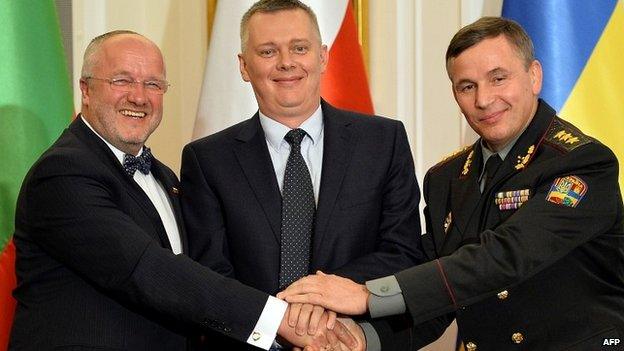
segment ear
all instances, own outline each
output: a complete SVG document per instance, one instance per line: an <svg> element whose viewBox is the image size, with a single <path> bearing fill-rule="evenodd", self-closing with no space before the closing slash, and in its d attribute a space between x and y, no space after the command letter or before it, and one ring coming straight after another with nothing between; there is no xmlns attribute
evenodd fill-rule
<svg viewBox="0 0 624 351"><path fill-rule="evenodd" d="M321 45L320 56L321 69L321 73L324 73L326 69L328 63L329 57L329 52L327 46L328 45Z"/></svg>
<svg viewBox="0 0 624 351"><path fill-rule="evenodd" d="M242 79L246 82L250 82L249 74L248 73L246 67L246 63L244 57L242 53L238 54L239 65L239 69L241 74Z"/></svg>
<svg viewBox="0 0 624 351"><path fill-rule="evenodd" d="M80 86L81 94L82 105L88 106L89 104L89 88L87 80L83 78L81 78L79 82Z"/></svg>
<svg viewBox="0 0 624 351"><path fill-rule="evenodd" d="M529 73L531 80L531 84L533 95L537 96L541 93L543 78L543 73L541 64L538 60L534 60L531 64L529 68Z"/></svg>

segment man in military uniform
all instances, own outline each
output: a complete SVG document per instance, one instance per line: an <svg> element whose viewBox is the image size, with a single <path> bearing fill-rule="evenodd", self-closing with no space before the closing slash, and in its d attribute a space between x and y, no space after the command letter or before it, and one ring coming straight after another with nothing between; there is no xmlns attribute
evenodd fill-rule
<svg viewBox="0 0 624 351"><path fill-rule="evenodd" d="M538 97L542 83L541 64L534 59L533 46L525 31L515 22L502 18L486 17L460 30L451 41L446 56L447 68L455 98L469 124L481 137L476 143L430 169L424 183L427 250L433 261L366 283L366 288L341 277L326 275L310 277L293 284L283 295L290 301L317 303L344 313L358 314L368 310L374 316L408 311L416 324L446 314L457 319L460 335L467 350L594 350L603 348L605 340L618 340L624 336L624 232L622 218L622 200L618 184L618 163L613 153L598 141L584 134L574 126L556 116L555 111Z"/></svg>

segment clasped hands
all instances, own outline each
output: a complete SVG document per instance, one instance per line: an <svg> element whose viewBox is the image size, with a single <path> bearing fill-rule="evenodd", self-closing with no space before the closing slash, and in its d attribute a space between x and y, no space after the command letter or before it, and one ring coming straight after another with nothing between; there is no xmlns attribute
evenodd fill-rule
<svg viewBox="0 0 624 351"><path fill-rule="evenodd" d="M348 350L366 350L366 343L362 329L350 318L337 318L337 313L349 315L359 315L366 312L369 293L365 286L335 275L328 275L319 271L314 275L310 275L298 280L276 296L290 303L285 317L280 326L279 333L287 341L297 345L306 345L304 350L315 351L333 350L337 351Z"/></svg>

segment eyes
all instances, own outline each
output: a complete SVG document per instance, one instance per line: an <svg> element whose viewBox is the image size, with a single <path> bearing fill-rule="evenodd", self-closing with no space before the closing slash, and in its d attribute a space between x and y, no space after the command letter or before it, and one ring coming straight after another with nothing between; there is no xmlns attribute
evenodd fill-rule
<svg viewBox="0 0 624 351"><path fill-rule="evenodd" d="M471 83L464 83L466 84L461 84L455 89L458 91L462 93L467 93L473 90L475 86L475 84Z"/></svg>
<svg viewBox="0 0 624 351"><path fill-rule="evenodd" d="M158 80L148 80L140 82L126 77L117 77L119 78L114 78L109 81L112 86L123 88L128 88L136 84L142 83L145 89L151 91L159 92L163 92L167 90L168 83L166 81Z"/></svg>
<svg viewBox="0 0 624 351"><path fill-rule="evenodd" d="M309 47L306 45L297 45L293 47L292 51L298 54L304 54L308 52L309 51Z"/></svg>
<svg viewBox="0 0 624 351"><path fill-rule="evenodd" d="M309 52L310 50L310 46L306 44L295 44L295 45L290 46L289 51L294 54L303 55ZM261 57L268 58L274 57L278 53L278 49L275 47L270 47L266 48L261 48L258 52L258 53Z"/></svg>
<svg viewBox="0 0 624 351"><path fill-rule="evenodd" d="M467 94L473 92L477 88L477 84L473 82L467 81L463 81L458 84L455 88L457 92ZM508 75L495 75L490 78L489 84L492 86L499 86L503 85L508 78Z"/></svg>

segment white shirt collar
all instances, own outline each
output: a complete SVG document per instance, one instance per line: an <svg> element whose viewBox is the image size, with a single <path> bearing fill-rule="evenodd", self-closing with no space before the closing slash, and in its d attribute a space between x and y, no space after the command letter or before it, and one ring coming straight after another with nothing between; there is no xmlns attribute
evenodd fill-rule
<svg viewBox="0 0 624 351"><path fill-rule="evenodd" d="M259 111L260 123L264 131L266 140L267 140L269 145L276 150L279 150L283 144L285 135L292 129L287 126L278 122ZM316 111L300 125L299 128L305 131L314 145L320 139L323 129L323 116L320 104Z"/></svg>

